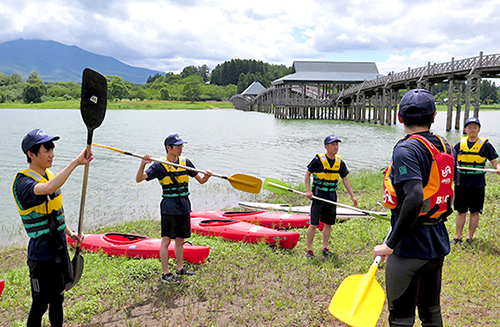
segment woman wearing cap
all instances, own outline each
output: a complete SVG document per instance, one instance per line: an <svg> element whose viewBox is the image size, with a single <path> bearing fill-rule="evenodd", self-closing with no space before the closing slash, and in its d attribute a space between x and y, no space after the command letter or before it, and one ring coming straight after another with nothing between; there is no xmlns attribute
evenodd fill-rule
<svg viewBox="0 0 500 327"><path fill-rule="evenodd" d="M168 262L168 247L172 239L175 239L175 252L177 263L177 267L176 276L186 275L188 276L196 274L183 267L183 246L185 238L191 237L190 219L191 205L189 198L189 194L188 183L189 177L193 177L201 184L206 183L213 173L207 169L202 177L198 172L189 171L184 168L177 168L171 165L155 162L145 171L145 166L152 162L149 155L145 155L142 160L136 176L136 182L149 181L158 178L163 190L161 205L161 231L162 241L160 251L160 258L162 265L163 272L161 278L162 282L178 282L178 279L174 276L170 270ZM171 134L165 139L164 143L167 154L162 160L193 168L196 168L191 161L184 156L181 156L183 147L186 142L182 140L178 134Z"/></svg>
<svg viewBox="0 0 500 327"><path fill-rule="evenodd" d="M306 195L309 199L314 196L336 202L338 197L336 193L338 182L340 177L353 202L354 206L358 205L347 176L349 173L345 163L338 154L340 140L335 135L331 134L324 139L324 146L327 153L321 153L316 155L309 164L305 175ZM316 229L320 221L324 223L322 253L325 257L334 254L328 250L328 244L331 232L331 226L336 222L336 206L331 204L316 200L312 200L310 214L310 224L306 233L307 241L307 249L306 256L309 258L315 257L312 248ZM313 175L313 180L311 186L311 175Z"/></svg>
<svg viewBox="0 0 500 327"><path fill-rule="evenodd" d="M458 244L462 243L462 233L466 220L467 212L470 212L469 223L469 230L467 240L467 244L472 244L474 234L479 222L479 214L482 213L485 197L485 172L479 171L458 169L457 177L455 181L455 194L454 207L457 212L456 225L456 235L451 243ZM479 136L481 124L477 117L472 117L467 119L464 125L464 132L467 136L462 137L459 142L455 145L456 159L459 167L485 168L486 161L489 160L500 175L500 166L497 160L498 155L492 144L485 138Z"/></svg>
<svg viewBox="0 0 500 327"><path fill-rule="evenodd" d="M25 228L30 238L27 253L31 284L32 297L33 301L28 318L27 326L41 326L42 318L48 307L51 326L62 326L63 320L63 305L65 285L73 280L72 266L69 260L65 235L74 240L82 241L82 237L69 229L64 220L64 212L62 204L62 197L60 189L77 166L87 164L93 159L92 154L86 159L86 148L62 170L55 176L50 170L54 156L54 141L59 140L58 136L53 137L49 136L39 129L35 129L27 134L22 140L22 149L26 156L30 167L16 174L13 184L13 195Z"/></svg>

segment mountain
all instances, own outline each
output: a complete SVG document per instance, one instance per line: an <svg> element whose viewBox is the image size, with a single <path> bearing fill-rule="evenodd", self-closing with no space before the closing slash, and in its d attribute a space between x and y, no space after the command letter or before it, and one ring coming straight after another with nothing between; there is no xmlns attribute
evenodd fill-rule
<svg viewBox="0 0 500 327"><path fill-rule="evenodd" d="M37 71L40 78L45 82L72 81L80 83L82 74L84 68L88 67L98 71L104 75L115 75L119 76L125 80L133 83L142 84L146 83L148 77L161 72L148 69L130 66L111 57L99 55L86 51L76 46L69 46L53 41L19 39L0 44L0 72L9 75L16 73L20 74L25 80L31 71Z"/></svg>

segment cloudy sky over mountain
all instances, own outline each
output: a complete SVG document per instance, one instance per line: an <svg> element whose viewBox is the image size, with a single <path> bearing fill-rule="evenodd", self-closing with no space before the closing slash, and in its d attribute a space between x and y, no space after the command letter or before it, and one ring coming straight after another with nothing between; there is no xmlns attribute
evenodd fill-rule
<svg viewBox="0 0 500 327"><path fill-rule="evenodd" d="M291 66L294 60L371 61L377 63L380 73L396 72L433 63L448 62L453 56L456 60L477 56L481 50L486 54L500 53L500 0L386 0L382 1L366 0L255 0L246 2L230 0L60 0L3 0L0 4L0 43L21 38L51 40L78 47L98 54L111 56L130 65L164 71L180 72L185 66L207 64L212 70L215 65L234 58L259 60Z"/></svg>

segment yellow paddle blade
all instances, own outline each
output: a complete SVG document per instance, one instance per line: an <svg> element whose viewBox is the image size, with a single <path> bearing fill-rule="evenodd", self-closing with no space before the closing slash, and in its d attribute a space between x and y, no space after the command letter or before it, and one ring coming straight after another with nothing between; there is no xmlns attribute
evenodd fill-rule
<svg viewBox="0 0 500 327"><path fill-rule="evenodd" d="M385 295L383 290L379 283L375 280L375 274L378 269L377 265L372 265L367 274L352 275L346 278L341 284L334 295L329 306L329 312L336 318L351 326L358 327L374 327L379 319L385 300Z"/></svg>
<svg viewBox="0 0 500 327"><path fill-rule="evenodd" d="M262 185L262 180L258 178L251 176L243 174L235 174L233 175L227 178L227 179L233 187L239 190L247 192L256 194L260 192Z"/></svg>

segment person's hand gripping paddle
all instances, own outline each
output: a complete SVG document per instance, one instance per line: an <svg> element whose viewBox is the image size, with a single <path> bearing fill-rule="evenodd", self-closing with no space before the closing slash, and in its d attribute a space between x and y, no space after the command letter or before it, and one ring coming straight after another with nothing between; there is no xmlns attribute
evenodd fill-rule
<svg viewBox="0 0 500 327"><path fill-rule="evenodd" d="M83 71L81 93L81 100L80 111L88 132L87 137L87 149L86 156L90 156L93 135L93 131L100 126L104 119L107 105L107 81L105 77L99 73L86 67ZM66 284L65 288L67 292L78 283L81 277L83 271L84 263L83 257L80 253L80 243L78 242L76 246L76 251L72 263L74 275L74 280L70 283ZM78 230L78 235L82 236L82 228L84 213L87 185L89 170L89 165L87 164L84 169L84 173L82 189Z"/></svg>

